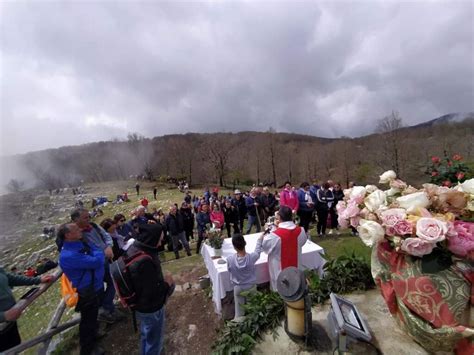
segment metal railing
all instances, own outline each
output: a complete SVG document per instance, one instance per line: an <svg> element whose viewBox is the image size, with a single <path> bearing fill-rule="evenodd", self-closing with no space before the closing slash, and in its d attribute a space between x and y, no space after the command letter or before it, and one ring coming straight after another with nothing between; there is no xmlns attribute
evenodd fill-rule
<svg viewBox="0 0 474 355"><path fill-rule="evenodd" d="M58 267L52 274L54 282L42 284L32 288L24 287L20 287L13 289L16 296L25 293L23 297L19 297L19 301L13 306L24 311L17 321L20 334L22 338L22 343L5 351L3 354L8 355L17 354L22 352L35 353L43 355L48 353L48 349L54 336L71 328L80 322L80 318L77 314L75 317L73 308L68 308L61 296L58 280L62 274L62 270ZM64 323L60 324L62 318Z"/></svg>

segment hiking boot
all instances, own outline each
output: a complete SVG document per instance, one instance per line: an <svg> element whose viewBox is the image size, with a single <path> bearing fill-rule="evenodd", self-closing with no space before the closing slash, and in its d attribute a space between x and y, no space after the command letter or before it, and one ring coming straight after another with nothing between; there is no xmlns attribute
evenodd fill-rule
<svg viewBox="0 0 474 355"><path fill-rule="evenodd" d="M187 251L187 256L192 256L192 255L191 251Z"/></svg>
<svg viewBox="0 0 474 355"><path fill-rule="evenodd" d="M104 322L109 324L113 324L115 321L115 317L109 312L103 311L105 312L99 312L99 314L97 320L100 322Z"/></svg>

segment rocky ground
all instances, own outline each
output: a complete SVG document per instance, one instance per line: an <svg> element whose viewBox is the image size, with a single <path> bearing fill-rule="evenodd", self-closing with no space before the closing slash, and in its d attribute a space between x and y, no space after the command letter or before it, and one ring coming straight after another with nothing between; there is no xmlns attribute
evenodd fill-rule
<svg viewBox="0 0 474 355"><path fill-rule="evenodd" d="M138 199L134 190L134 182L119 182L98 184L85 186L83 194L74 196L71 189L65 189L51 194L47 191L33 190L0 196L0 265L10 269L15 266L19 272L30 266L34 266L39 259L46 258L57 259L56 247L53 239L45 239L42 235L43 227L57 226L69 220L69 213L79 199L83 201L86 207L90 207L92 198L100 196L108 196L110 200L116 195L128 190L132 202L121 205L109 205L103 208L104 216L96 219L97 222L118 212L127 213L138 205ZM207 272L200 256L185 257L175 261L171 254L163 255L163 269L170 272L174 275L177 286L175 293L170 299L166 307L166 348L168 354L181 354L186 353L207 354L216 336L216 329L222 324L214 312L212 301L205 291L201 290L197 280ZM138 354L138 333L134 333L130 316L128 320L108 327L102 343L105 349L118 354ZM179 202L182 195L170 186L160 186L158 201L151 202L159 207L169 205L171 201ZM31 309L20 323L20 330L24 340L34 336L38 333L28 323L31 316L39 316L37 309ZM66 353L78 353L77 333L63 346L57 349L67 349ZM57 291L53 290L54 295L43 316L47 322L56 303ZM151 184L142 183L143 194L152 201ZM39 308L45 308L45 300L38 299ZM22 294L26 291L21 288L18 292ZM58 352L64 354L64 350Z"/></svg>

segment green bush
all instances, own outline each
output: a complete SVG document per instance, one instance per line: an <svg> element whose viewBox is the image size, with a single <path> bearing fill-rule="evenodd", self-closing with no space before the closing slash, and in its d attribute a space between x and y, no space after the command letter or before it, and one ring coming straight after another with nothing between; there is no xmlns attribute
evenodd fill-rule
<svg viewBox="0 0 474 355"><path fill-rule="evenodd" d="M275 330L281 323L281 319L284 315L284 303L278 293L270 291L271 292L257 292L248 294L246 303L244 307L246 316L244 321L240 323L230 321L220 330L216 341L212 347L214 354L250 354L257 341L265 331L271 330L274 337L278 336ZM311 297L313 303L321 303L328 299L331 292L343 294L357 290L365 290L375 287L370 270L370 266L363 257L359 257L352 253L352 255L345 255L328 261L324 266L325 274L322 280L314 270L305 272Z"/></svg>
<svg viewBox="0 0 474 355"><path fill-rule="evenodd" d="M220 330L218 338L212 347L214 354L250 354L252 349L256 343L258 338L268 329L273 331L275 337L277 334L274 330L280 325L284 312L284 304L277 292L257 292L247 294L246 304L244 306L246 316L244 321L239 323L230 321L226 322L224 328Z"/></svg>
<svg viewBox="0 0 474 355"><path fill-rule="evenodd" d="M375 286L371 273L370 266L365 259L352 253L351 255L343 255L331 260L327 261L324 267L324 278L320 279L318 274L312 270L306 271L306 276L309 282L309 288L313 303L321 303L328 299L331 292L343 294L352 292L358 290L368 290Z"/></svg>

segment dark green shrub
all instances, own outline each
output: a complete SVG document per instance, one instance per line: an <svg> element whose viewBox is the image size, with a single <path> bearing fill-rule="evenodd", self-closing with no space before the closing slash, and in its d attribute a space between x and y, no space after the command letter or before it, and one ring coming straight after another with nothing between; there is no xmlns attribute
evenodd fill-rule
<svg viewBox="0 0 474 355"><path fill-rule="evenodd" d="M352 253L351 255L343 255L331 260L327 261L324 267L324 278L320 279L317 273L313 271L307 271L306 276L309 282L309 289L314 303L321 303L328 299L331 292L340 294L349 293L358 290L368 290L375 286L371 273L370 266L365 259Z"/></svg>

